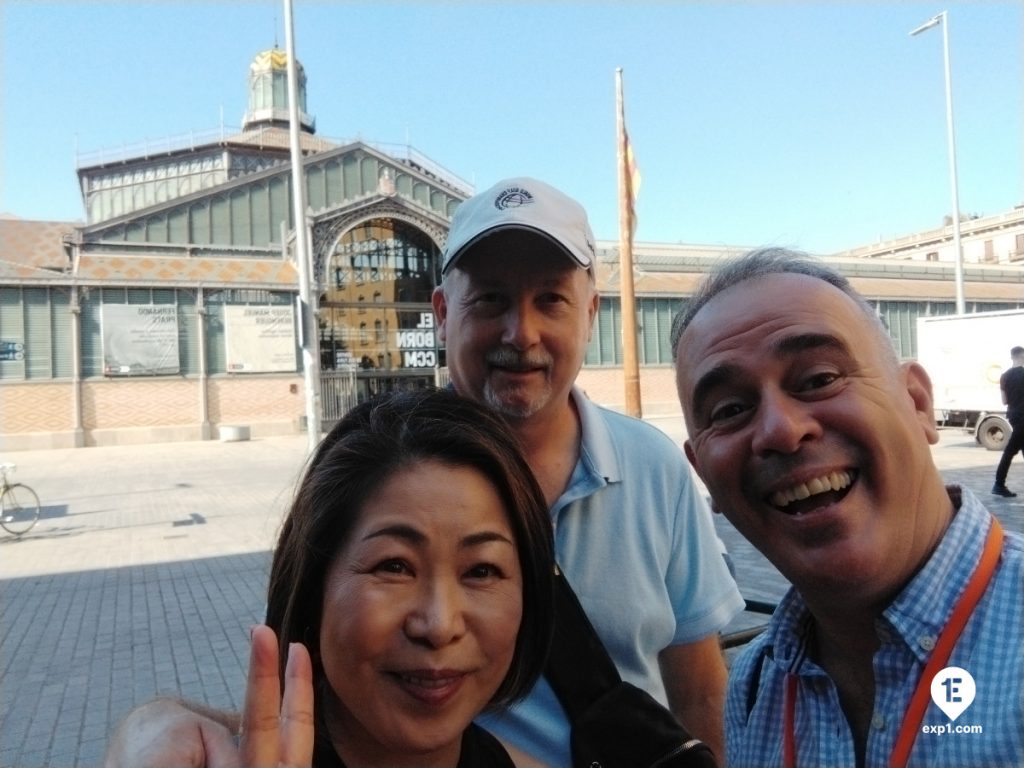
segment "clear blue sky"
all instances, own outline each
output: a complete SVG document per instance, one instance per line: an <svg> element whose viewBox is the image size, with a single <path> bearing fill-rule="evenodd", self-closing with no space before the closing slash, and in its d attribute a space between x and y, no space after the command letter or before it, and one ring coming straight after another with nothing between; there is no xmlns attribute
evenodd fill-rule
<svg viewBox="0 0 1024 768"><path fill-rule="evenodd" d="M1024 202L1024 4L1017 2L682 2L355 2L294 0L296 50L308 76L308 107L324 137L408 144L481 189L505 175L541 176L575 196L588 208L598 239L617 239L614 70L624 69L627 122L642 175L637 239L642 241L745 245L772 243L826 253L940 225L950 206L941 27L911 38L908 32L945 8L949 10L960 202L963 213L996 214ZM115 2L2 0L2 181L0 211L25 218L71 220L84 216L75 174L75 154L208 129L239 125L247 104L247 66L256 52L284 42L282 0Z"/></svg>

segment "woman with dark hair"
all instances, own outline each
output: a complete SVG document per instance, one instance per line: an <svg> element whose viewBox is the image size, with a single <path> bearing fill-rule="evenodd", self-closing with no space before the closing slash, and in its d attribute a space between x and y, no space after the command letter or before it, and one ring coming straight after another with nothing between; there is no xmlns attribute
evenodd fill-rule
<svg viewBox="0 0 1024 768"><path fill-rule="evenodd" d="M275 694L284 685L284 699L254 694L267 689L267 680L251 669L241 743L243 765L309 764L309 747L315 768L513 766L499 742L471 722L482 711L507 705L528 691L542 671L552 624L552 531L544 497L503 422L488 409L449 392L434 390L394 394L357 406L326 435L307 468L278 540L269 581L267 625L276 635L276 649L269 630L257 627L253 640L253 667L279 664L279 679L269 682Z"/></svg>

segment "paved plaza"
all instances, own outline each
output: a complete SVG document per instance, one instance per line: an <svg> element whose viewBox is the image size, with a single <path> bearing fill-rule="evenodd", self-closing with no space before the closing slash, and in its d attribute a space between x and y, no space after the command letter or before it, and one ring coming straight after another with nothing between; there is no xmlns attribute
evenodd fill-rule
<svg viewBox="0 0 1024 768"><path fill-rule="evenodd" d="M261 619L270 549L306 456L305 435L234 442L202 442L7 453L0 460L19 465L14 477L36 488L44 507L41 521L19 540L0 532L0 768L99 766L110 728L132 707L160 693L177 693L218 707L238 708L243 692L249 627ZM970 435L946 430L934 453L947 478L975 490L1009 530L1024 531L1024 496L1005 500L988 495L998 455L975 446ZM786 587L785 580L718 515L714 520L736 563L738 581L745 597L776 601ZM682 439L680 417L650 418L677 441ZM1011 468L1008 484L1024 492L1024 465L1018 460ZM763 617L744 614L734 628L763 622Z"/></svg>

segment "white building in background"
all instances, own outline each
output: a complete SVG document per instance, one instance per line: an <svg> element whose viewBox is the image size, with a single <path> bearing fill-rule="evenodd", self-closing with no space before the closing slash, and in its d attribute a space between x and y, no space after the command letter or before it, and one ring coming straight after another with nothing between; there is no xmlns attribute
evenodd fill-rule
<svg viewBox="0 0 1024 768"><path fill-rule="evenodd" d="M210 439L244 425L253 436L298 432L305 426L301 357L293 320L299 278L289 249L293 238L285 54L275 49L257 54L250 68L249 107L241 129L212 131L163 142L80 156L78 171L87 223L0 220L0 450ZM440 277L440 256L453 212L473 191L471 185L411 148L320 138L305 106L304 73L301 78L301 138L319 324L323 424L328 427L351 403L382 390L430 386L445 380L445 351L434 335L430 296ZM889 328L901 357L914 357L916 317L952 313L955 307L951 226L826 256L873 303ZM642 405L646 413L678 410L668 338L672 318L711 265L740 247L636 243L633 252ZM967 311L1024 308L1024 209L963 222ZM618 242L599 242L596 275L602 299L579 383L591 398L615 408L624 403Z"/></svg>
<svg viewBox="0 0 1024 768"><path fill-rule="evenodd" d="M965 264L1024 264L1024 204L1019 204L1013 209L1001 214L963 218L961 222L961 248ZM946 216L947 223L941 227L867 245L834 254L839 257L905 259L953 263L955 258L951 217Z"/></svg>

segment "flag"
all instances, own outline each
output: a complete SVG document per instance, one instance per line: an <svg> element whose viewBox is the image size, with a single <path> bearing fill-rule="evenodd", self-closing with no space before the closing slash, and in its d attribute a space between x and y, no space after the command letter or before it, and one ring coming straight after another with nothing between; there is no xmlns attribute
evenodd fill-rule
<svg viewBox="0 0 1024 768"><path fill-rule="evenodd" d="M635 236L637 220L635 206L641 183L641 177L627 129L626 131L623 117L623 133L625 172L624 176L626 187L624 193L629 225L630 240Z"/></svg>
<svg viewBox="0 0 1024 768"><path fill-rule="evenodd" d="M635 206L641 183L640 175L625 123L624 104L622 89L622 71L620 67L616 72L616 93L618 148L617 153L620 166L618 170L619 181L620 229L624 229L631 243L635 232L637 223Z"/></svg>
<svg viewBox="0 0 1024 768"><path fill-rule="evenodd" d="M617 173L618 177L620 245L619 250L621 289L620 293L622 332L623 374L626 414L638 418L642 416L637 348L637 331L633 273L632 244L636 226L636 216L635 203L640 185L640 177L625 123L622 87L622 68L616 68L617 137Z"/></svg>

